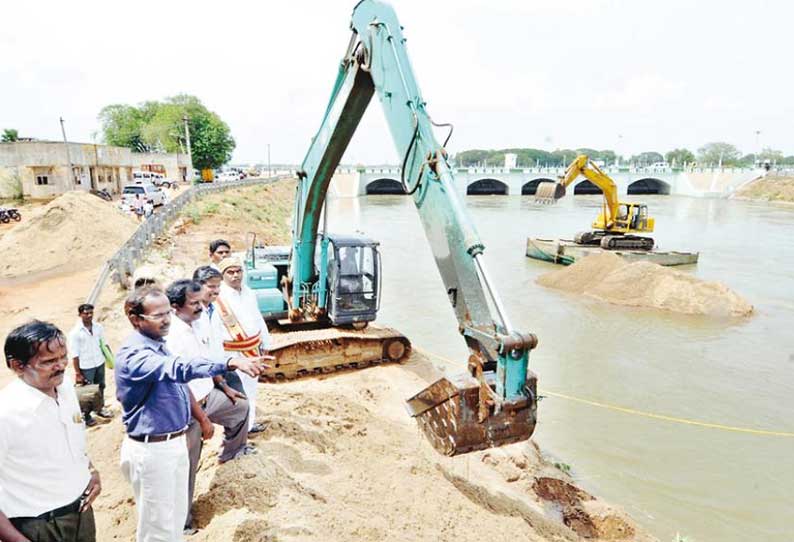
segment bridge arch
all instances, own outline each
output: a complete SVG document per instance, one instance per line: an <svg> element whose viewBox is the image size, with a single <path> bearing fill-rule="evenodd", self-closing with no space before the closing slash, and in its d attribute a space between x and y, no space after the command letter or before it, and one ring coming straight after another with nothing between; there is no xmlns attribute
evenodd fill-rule
<svg viewBox="0 0 794 542"><path fill-rule="evenodd" d="M521 195L535 195L539 184L542 182L556 182L552 179L548 178L539 178L535 179L523 184L521 188Z"/></svg>
<svg viewBox="0 0 794 542"><path fill-rule="evenodd" d="M601 189L590 181L588 180L584 180L577 183L574 187L574 195L586 195L601 194L603 193Z"/></svg>
<svg viewBox="0 0 794 542"><path fill-rule="evenodd" d="M397 194L402 195L406 193L402 185L399 180L388 178L382 178L371 181L365 186L365 193L368 195L376 195Z"/></svg>
<svg viewBox="0 0 794 542"><path fill-rule="evenodd" d="M627 193L630 195L635 194L658 194L669 195L671 192L671 188L670 184L655 178L644 178L635 181L629 184Z"/></svg>
<svg viewBox="0 0 794 542"><path fill-rule="evenodd" d="M467 186L467 195L509 195L509 189L507 184L499 180L491 178L486 178L475 181Z"/></svg>

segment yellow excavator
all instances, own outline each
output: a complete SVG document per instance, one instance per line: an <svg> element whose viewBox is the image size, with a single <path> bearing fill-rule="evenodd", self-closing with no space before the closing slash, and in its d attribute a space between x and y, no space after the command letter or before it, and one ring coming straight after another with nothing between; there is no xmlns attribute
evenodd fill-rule
<svg viewBox="0 0 794 542"><path fill-rule="evenodd" d="M556 182L544 182L539 184L536 193L536 201L546 203L554 203L566 194L566 188L582 175L603 191L604 207L592 225L593 230L577 233L574 238L574 242L581 245L600 245L601 248L611 250L650 250L654 248L654 238L634 234L654 232L654 219L649 216L647 205L643 203L619 202L617 186L613 180L585 155L578 155L568 167L564 175Z"/></svg>

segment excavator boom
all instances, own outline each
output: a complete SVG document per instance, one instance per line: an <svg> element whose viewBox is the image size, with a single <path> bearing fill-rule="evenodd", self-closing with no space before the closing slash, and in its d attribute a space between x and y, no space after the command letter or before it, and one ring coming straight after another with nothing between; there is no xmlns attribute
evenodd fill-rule
<svg viewBox="0 0 794 542"><path fill-rule="evenodd" d="M413 198L453 310L470 353L466 375L440 380L408 400L408 408L438 451L451 455L527 439L534 431L536 408L536 377L528 371L528 353L537 343L535 336L514 331L486 269L483 255L485 248L458 195L454 174L443 146L436 139L431 118L412 71L401 26L391 6L378 0L362 0L354 8L351 25L353 33L339 69L329 104L320 127L300 168L294 220L294 242L290 272L290 311L297 312L308 303L307 292L317 291L318 278L314 263L319 223L330 179L373 95L378 96L402 165L402 182L406 192Z"/></svg>

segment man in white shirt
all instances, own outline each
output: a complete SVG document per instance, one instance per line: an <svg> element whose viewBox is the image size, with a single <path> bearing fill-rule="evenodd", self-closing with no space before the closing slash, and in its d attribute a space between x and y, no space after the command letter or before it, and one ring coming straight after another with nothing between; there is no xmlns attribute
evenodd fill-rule
<svg viewBox="0 0 794 542"><path fill-rule="evenodd" d="M105 372L105 361L100 342L104 340L103 327L98 323L93 322L94 308L92 304L81 304L78 308L79 320L68 335L68 350L73 363L75 374L75 381L77 385L86 385L97 384L99 388L98 404L94 405L97 415L104 418L111 418L113 414L104 407L104 393L106 385ZM90 427L96 424L90 410L83 413L86 425Z"/></svg>
<svg viewBox="0 0 794 542"><path fill-rule="evenodd" d="M224 426L224 438L219 458L220 463L255 452L255 448L247 446L249 406L244 396L228 387L220 376L192 380L187 384L191 393L191 419L186 435L190 463L188 493L188 504L192 503L195 484L195 476L202 447L202 441L212 438L214 431L213 423ZM172 319L171 329L166 338L166 346L173 354L185 358L202 358L224 363L234 356L227 355L219 342L213 347L208 327L200 324L199 320L202 313L202 286L197 282L187 279L176 281L167 287L166 292L176 317ZM185 524L185 531L192 533L192 516L189 509Z"/></svg>
<svg viewBox="0 0 794 542"><path fill-rule="evenodd" d="M205 333L209 334L212 350L224 352L223 344L224 336L223 325L216 301L220 293L220 286L222 282L222 275L216 267L209 265L198 267L193 274L193 280L202 285L202 302L203 310L198 323L206 328ZM237 391L245 397L242 382L235 371L229 371L224 376L224 382L232 389Z"/></svg>
<svg viewBox="0 0 794 542"><path fill-rule="evenodd" d="M91 542L96 541L94 517L91 504L101 491L100 477L85 454L85 427L73 385L63 377L68 363L66 342L62 332L53 324L34 320L11 331L5 341L4 350L7 366L18 376L0 391L0 540L7 542L37 541L48 542L72 541Z"/></svg>
<svg viewBox="0 0 794 542"><path fill-rule="evenodd" d="M223 325L224 349L231 355L243 355L247 357L257 357L266 352L269 345L269 335L267 325L259 310L255 293L243 283L243 275L242 264L238 258L229 257L221 261L218 266L223 278L217 303ZM258 379L241 373L240 378L249 403L249 434L264 431L264 425L255 421L257 389Z"/></svg>

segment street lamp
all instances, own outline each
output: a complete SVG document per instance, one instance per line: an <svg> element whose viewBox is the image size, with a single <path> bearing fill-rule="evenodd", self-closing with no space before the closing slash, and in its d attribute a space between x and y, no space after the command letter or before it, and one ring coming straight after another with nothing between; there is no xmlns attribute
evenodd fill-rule
<svg viewBox="0 0 794 542"><path fill-rule="evenodd" d="M182 119L184 124L185 137L189 162L189 166L187 169L187 179L188 183L192 182L193 178L193 168L192 153L188 121L188 117L185 112Z"/></svg>

